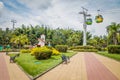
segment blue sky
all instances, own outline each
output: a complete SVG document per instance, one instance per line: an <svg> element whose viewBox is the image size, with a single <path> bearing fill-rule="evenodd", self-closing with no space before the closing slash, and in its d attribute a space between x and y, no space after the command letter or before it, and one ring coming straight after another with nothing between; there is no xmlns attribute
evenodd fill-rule
<svg viewBox="0 0 120 80"><path fill-rule="evenodd" d="M4 28L8 27L12 30L12 26L11 19L15 19L17 22L15 26L15 27L19 27L23 24L28 25L32 24L33 25L39 25L43 24L48 25L52 28L59 28L57 27L64 28L69 28L67 27L77 30L83 30L83 15L78 14L81 10L82 12L82 6L88 9L88 14L89 12L92 16L91 17L93 20L93 24L89 26L87 26L87 31L89 31L94 35L105 35L106 33L106 26L107 26L113 22L120 23L120 17L119 19L120 13L120 0L0 0L0 28L6 29ZM97 10L100 9L100 11L99 13L103 15L104 19L103 23L98 24L94 21L96 14L97 16Z"/></svg>

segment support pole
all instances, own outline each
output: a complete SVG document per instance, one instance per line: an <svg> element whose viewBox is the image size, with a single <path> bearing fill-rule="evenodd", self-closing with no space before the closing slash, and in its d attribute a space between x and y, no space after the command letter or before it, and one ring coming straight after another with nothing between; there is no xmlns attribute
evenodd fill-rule
<svg viewBox="0 0 120 80"><path fill-rule="evenodd" d="M83 28L84 29L83 33L84 31L83 36L83 46L86 46L87 45L86 34L87 29L86 18L87 16L91 16L92 15L88 14L87 13L88 10L86 8L82 7L83 11L81 12L79 12L79 14L83 14L84 19Z"/></svg>

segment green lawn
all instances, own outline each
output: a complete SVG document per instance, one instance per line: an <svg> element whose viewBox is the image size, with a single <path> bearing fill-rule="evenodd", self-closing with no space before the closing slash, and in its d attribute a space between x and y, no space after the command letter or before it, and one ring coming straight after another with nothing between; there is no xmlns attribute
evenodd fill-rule
<svg viewBox="0 0 120 80"><path fill-rule="evenodd" d="M114 54L106 52L97 52L98 54L103 55L110 58L114 59L118 61L120 61L120 54Z"/></svg>
<svg viewBox="0 0 120 80"><path fill-rule="evenodd" d="M34 58L36 57L29 55L31 54L25 53L23 54L19 54L21 55L17 58L16 59L17 64L21 66L25 72L26 72L33 77L34 77L41 74L42 73L55 66L61 62L62 60L61 59L61 55L56 56L52 56L50 59L44 60L38 60ZM66 53L62 53L68 56L71 56L77 53L74 52L68 52Z"/></svg>

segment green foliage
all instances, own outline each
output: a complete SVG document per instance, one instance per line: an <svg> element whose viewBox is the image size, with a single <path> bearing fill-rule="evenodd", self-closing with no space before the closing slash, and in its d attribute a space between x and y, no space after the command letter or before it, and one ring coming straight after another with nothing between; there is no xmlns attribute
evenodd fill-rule
<svg viewBox="0 0 120 80"><path fill-rule="evenodd" d="M95 47L87 45L88 46L75 46L70 48L71 50L83 52L97 52L97 49Z"/></svg>
<svg viewBox="0 0 120 80"><path fill-rule="evenodd" d="M23 47L23 45L27 44L29 41L26 35L21 34L21 35L18 36L14 35L13 36L10 41L12 41L10 42L19 48Z"/></svg>
<svg viewBox="0 0 120 80"><path fill-rule="evenodd" d="M29 49L22 49L21 48L20 53L30 53L32 51Z"/></svg>
<svg viewBox="0 0 120 80"><path fill-rule="evenodd" d="M108 48L108 52L111 53L116 53L120 54L120 45L109 45Z"/></svg>
<svg viewBox="0 0 120 80"><path fill-rule="evenodd" d="M75 49L95 49L95 47L87 45L88 46L75 46L71 48Z"/></svg>
<svg viewBox="0 0 120 80"><path fill-rule="evenodd" d="M63 52L67 52L68 46L66 45L56 45L55 47L58 51Z"/></svg>
<svg viewBox="0 0 120 80"><path fill-rule="evenodd" d="M105 36L95 36L91 39L88 40L88 45L94 46L95 47L99 50L101 51L103 47L103 50L106 46L107 48L107 36L103 35Z"/></svg>
<svg viewBox="0 0 120 80"><path fill-rule="evenodd" d="M73 49L73 51L84 52L97 52L99 50L95 49Z"/></svg>
<svg viewBox="0 0 120 80"><path fill-rule="evenodd" d="M35 47L37 48L33 48L31 53L35 56L35 58L39 60L43 59L47 59L51 57L52 53L52 50L46 47Z"/></svg>
<svg viewBox="0 0 120 80"><path fill-rule="evenodd" d="M114 22L112 23L108 26L107 25L108 38L108 44L112 45L112 44L116 45L120 43L120 30L119 32L120 27L120 23L118 24Z"/></svg>

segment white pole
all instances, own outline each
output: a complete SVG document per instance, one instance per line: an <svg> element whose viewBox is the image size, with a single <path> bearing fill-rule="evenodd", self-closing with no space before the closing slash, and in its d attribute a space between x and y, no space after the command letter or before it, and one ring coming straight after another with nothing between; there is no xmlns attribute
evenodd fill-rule
<svg viewBox="0 0 120 80"><path fill-rule="evenodd" d="M82 7L83 11L81 12L79 12L79 14L83 14L84 19L83 28L84 29L83 34L83 46L86 46L87 44L86 35L86 30L87 32L86 28L87 30L86 18L87 16L91 16L92 15L88 14L87 13L88 10L86 8Z"/></svg>

